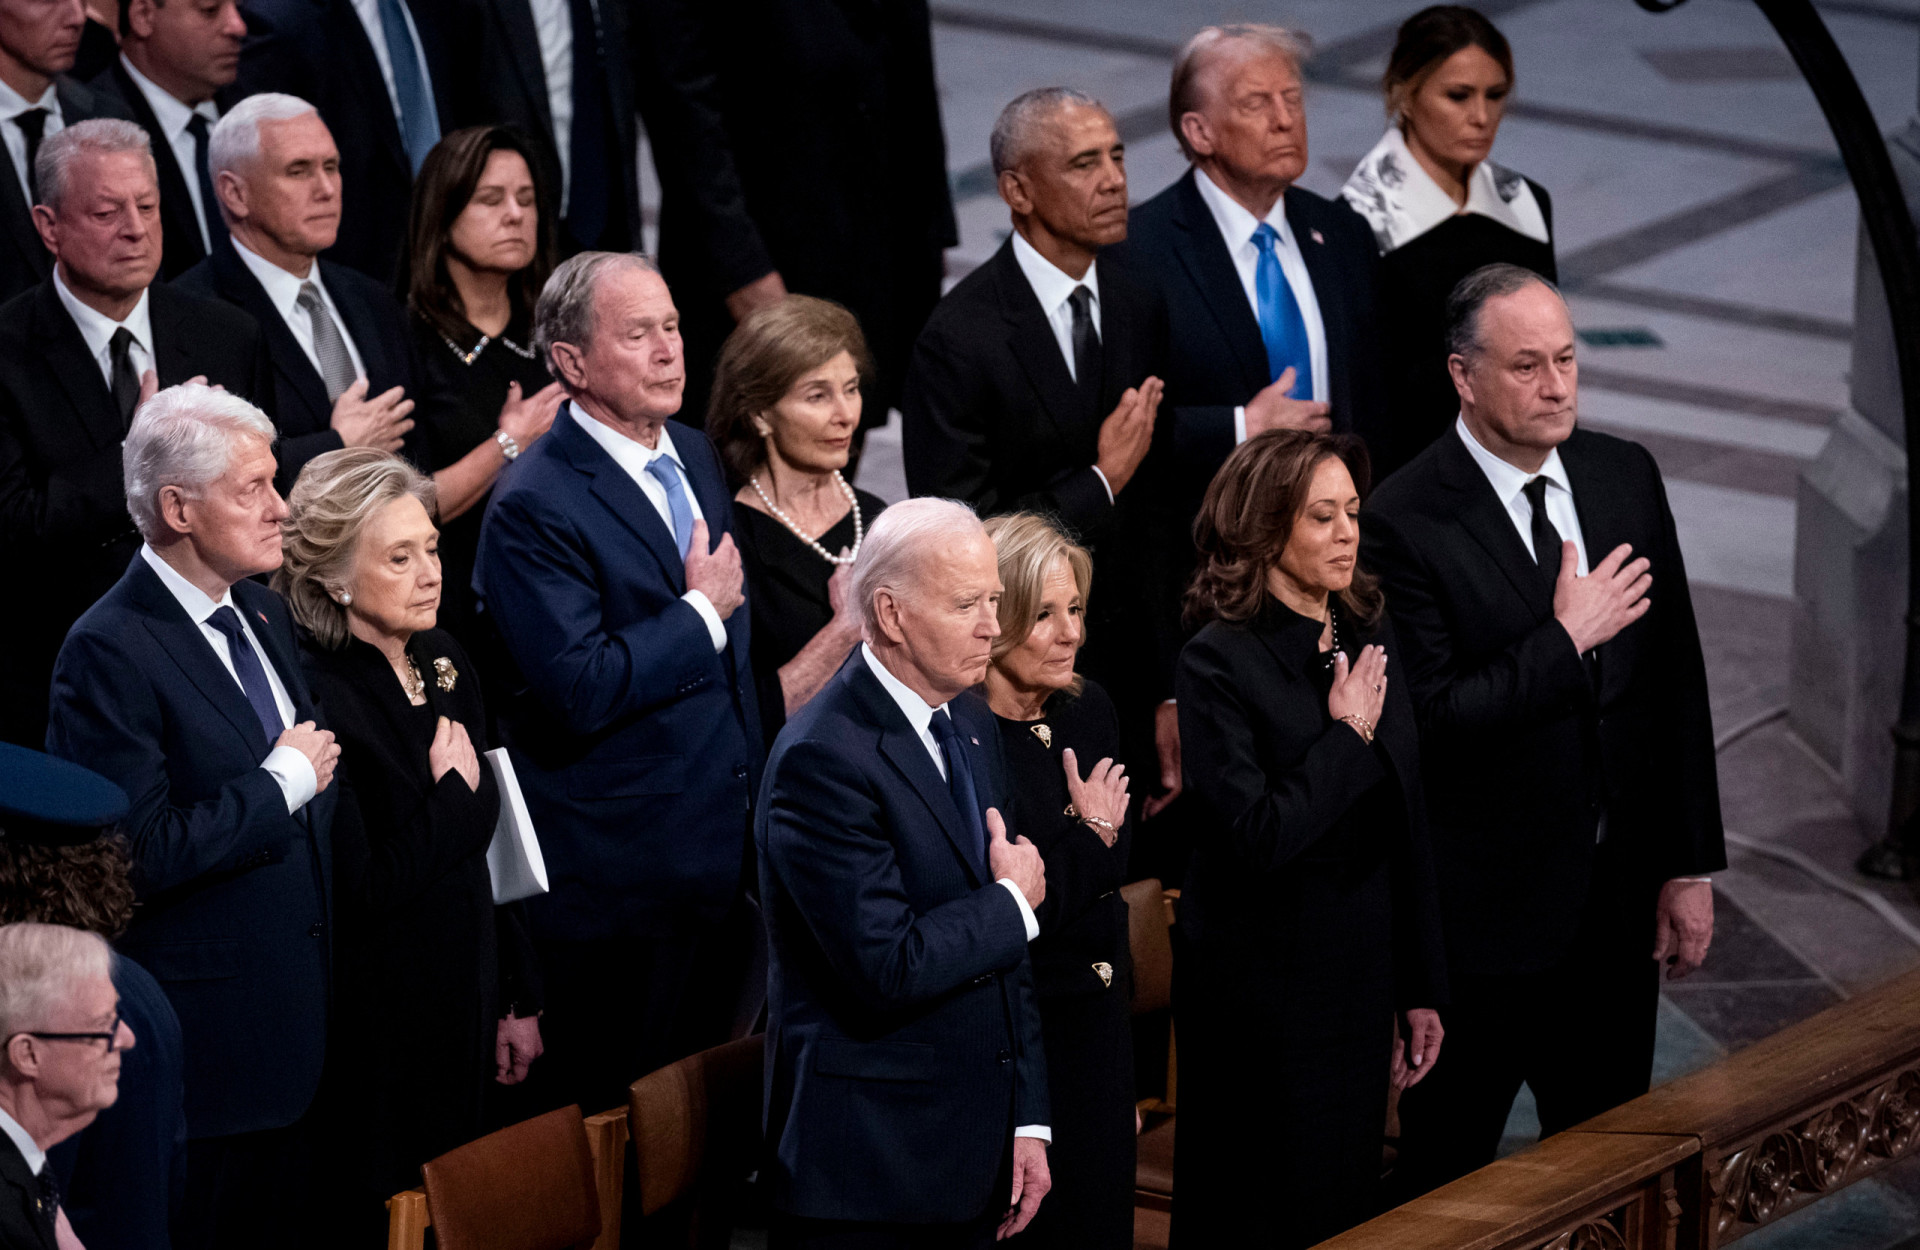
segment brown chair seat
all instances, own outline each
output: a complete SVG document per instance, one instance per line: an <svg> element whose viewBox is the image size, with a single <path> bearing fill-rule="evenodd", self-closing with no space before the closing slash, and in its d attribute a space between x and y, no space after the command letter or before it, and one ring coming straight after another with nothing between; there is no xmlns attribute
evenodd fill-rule
<svg viewBox="0 0 1920 1250"><path fill-rule="evenodd" d="M1136 1205L1150 1205L1166 1209L1163 1203L1170 1205L1173 1194L1175 1135L1176 1117L1170 1116L1145 1130L1137 1140L1136 1189Z"/></svg>

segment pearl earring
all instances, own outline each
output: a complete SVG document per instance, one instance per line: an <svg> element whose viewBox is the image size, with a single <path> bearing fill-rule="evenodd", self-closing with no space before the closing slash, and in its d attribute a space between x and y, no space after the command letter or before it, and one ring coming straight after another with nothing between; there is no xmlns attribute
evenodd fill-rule
<svg viewBox="0 0 1920 1250"><path fill-rule="evenodd" d="M762 437L770 437L772 432L770 425L764 422L756 421L755 425L758 432Z"/></svg>
<svg viewBox="0 0 1920 1250"><path fill-rule="evenodd" d="M339 598L339 602L343 605L349 605L352 601L352 596L350 592L343 592Z"/></svg>

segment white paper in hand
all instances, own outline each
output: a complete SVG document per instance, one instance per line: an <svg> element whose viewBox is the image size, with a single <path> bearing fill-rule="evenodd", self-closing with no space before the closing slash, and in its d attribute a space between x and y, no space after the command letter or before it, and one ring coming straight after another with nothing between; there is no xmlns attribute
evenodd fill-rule
<svg viewBox="0 0 1920 1250"><path fill-rule="evenodd" d="M499 748L486 752L486 759L495 774L501 798L498 822L487 856L495 904L504 904L548 892L549 884L541 850L507 750Z"/></svg>

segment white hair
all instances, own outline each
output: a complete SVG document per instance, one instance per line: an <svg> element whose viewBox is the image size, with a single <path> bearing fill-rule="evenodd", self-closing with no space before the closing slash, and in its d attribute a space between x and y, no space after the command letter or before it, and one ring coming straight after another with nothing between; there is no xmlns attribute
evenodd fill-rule
<svg viewBox="0 0 1920 1250"><path fill-rule="evenodd" d="M880 637L876 595L883 588L898 598L906 596L920 577L923 557L937 550L943 539L986 535L983 524L968 504L948 499L922 496L894 504L881 513L867 533L851 575L850 592L860 607L866 639L871 642Z"/></svg>
<svg viewBox="0 0 1920 1250"><path fill-rule="evenodd" d="M553 376L572 393L551 354L555 343L567 343L584 350L595 330L595 298L600 280L610 273L639 269L659 275L659 267L651 257L638 253L587 251L573 256L559 266L547 280L536 302L532 330L533 346Z"/></svg>
<svg viewBox="0 0 1920 1250"><path fill-rule="evenodd" d="M196 498L228 469L235 435L257 435L271 443L277 436L270 418L248 401L204 383L190 382L164 389L139 407L123 447L123 476L128 510L143 537L151 542L165 534L158 508L158 494L165 486L176 486Z"/></svg>
<svg viewBox="0 0 1920 1250"><path fill-rule="evenodd" d="M0 926L0 1044L20 1033L45 1029L59 1004L85 982L110 975L111 955L106 940L93 932L59 925L23 922Z"/></svg>
<svg viewBox="0 0 1920 1250"><path fill-rule="evenodd" d="M299 97L282 93L261 93L245 98L224 114L210 130L208 140L209 177L215 181L223 170L239 173L242 164L258 158L260 154L260 125L264 122L289 120L318 112L315 106Z"/></svg>
<svg viewBox="0 0 1920 1250"><path fill-rule="evenodd" d="M155 170L149 137L144 129L131 121L109 118L96 118L77 122L48 137L37 153L34 165L34 175L39 193L38 201L58 214L70 183L72 166L84 153L102 154L137 153L144 157L150 172Z"/></svg>
<svg viewBox="0 0 1920 1250"><path fill-rule="evenodd" d="M1093 97L1075 89L1063 87L1047 87L1031 90L1017 97L1004 107L996 120L989 137L991 167L996 175L1019 167L1040 143L1040 133L1043 123L1050 122L1059 111L1070 105L1104 110L1104 106Z"/></svg>

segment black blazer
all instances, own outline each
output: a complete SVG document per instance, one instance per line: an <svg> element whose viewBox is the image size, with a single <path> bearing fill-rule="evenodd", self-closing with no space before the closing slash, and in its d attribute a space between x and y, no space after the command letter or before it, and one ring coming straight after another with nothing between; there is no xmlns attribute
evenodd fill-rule
<svg viewBox="0 0 1920 1250"><path fill-rule="evenodd" d="M332 410L321 376L262 287L232 246L220 248L173 284L179 290L207 299L224 301L245 311L260 327L274 376L275 418L280 437L275 449L278 461L277 488L286 495L307 461L344 445L331 426ZM439 390L423 393L420 385L427 378L416 357L417 344L405 310L387 289L355 269L320 259L316 269L366 367L369 397L400 385L415 402L414 429L407 435L402 454L426 471L434 467L425 460L424 426L434 417L421 409L450 401Z"/></svg>
<svg viewBox="0 0 1920 1250"><path fill-rule="evenodd" d="M148 133L159 180L161 221L163 230L163 257L160 278L166 282L178 277L207 255L187 182L198 177L194 169L182 169L148 101L116 54L111 67L89 84L94 91L111 100ZM208 232L218 247L228 237L223 227L213 227ZM217 222L219 215L218 205L207 205L207 210Z"/></svg>
<svg viewBox="0 0 1920 1250"><path fill-rule="evenodd" d="M160 981L179 1016L184 1055L185 1105L189 1139L259 1131L294 1124L307 1110L319 1083L329 1011L330 828L337 792L332 785L291 816L276 779L259 767L271 747L245 695L201 631L142 557L136 554L119 583L74 625L56 664L47 750L115 777L133 800L124 828L133 848L133 882L141 904L119 947ZM288 608L275 593L245 579L231 593L294 704L295 720L327 725L304 680Z"/></svg>
<svg viewBox="0 0 1920 1250"><path fill-rule="evenodd" d="M122 422L100 369L49 280L0 307L0 548L13 571L38 588L32 609L8 613L0 621L0 649L9 659L0 668L0 737L35 747L44 739L48 680L66 628L118 580L140 542L126 510L121 458ZM158 384L166 388L200 375L272 413L273 398L264 345L251 317L157 283L148 294Z"/></svg>
<svg viewBox="0 0 1920 1250"><path fill-rule="evenodd" d="M1021 912L1006 888L993 881L925 744L856 650L826 687L786 725L770 757L754 832L770 955L765 1128L773 1172L773 1209L806 1218L875 1222L954 1223L978 1217L990 1205L1009 1133L1018 1126L1050 1123L1046 1068ZM977 696L963 695L948 705L969 755L980 803L1007 812L1007 794L996 719Z"/></svg>
<svg viewBox="0 0 1920 1250"><path fill-rule="evenodd" d="M395 281L410 214L412 170L373 47L349 0L244 0L242 7L249 31L231 101L264 92L287 92L313 104L330 129L340 152L344 202L338 237L326 259L360 270L385 285ZM443 133L453 130L458 111L447 88L454 74L438 34L441 26L418 16L431 5L403 0L414 14Z"/></svg>
<svg viewBox="0 0 1920 1250"><path fill-rule="evenodd" d="M1362 517L1363 561L1382 577L1400 634L1394 689L1409 689L1424 735L1424 773L1436 843L1450 956L1456 968L1479 973L1527 972L1552 965L1572 940L1587 899L1598 821L1647 885L1726 866L1705 670L1678 540L1658 469L1644 447L1602 434L1578 429L1558 450L1571 483L1588 558L1596 564L1622 542L1652 561L1649 612L1599 649L1591 671L1553 615L1551 590L1484 475L1456 435L1443 435L1378 489Z"/></svg>
<svg viewBox="0 0 1920 1250"><path fill-rule="evenodd" d="M0 143L0 237L0 296L0 301L7 301L39 284L50 275L53 262L33 224L20 179L10 153ZM128 118L124 107L89 85L64 75L55 78L56 94L64 124L101 117Z"/></svg>
<svg viewBox="0 0 1920 1250"><path fill-rule="evenodd" d="M43 1213L38 1204L40 1196L39 1180L28 1168L24 1158L10 1137L0 1134L0 1245L9 1250L55 1250L54 1218L51 1213Z"/></svg>

